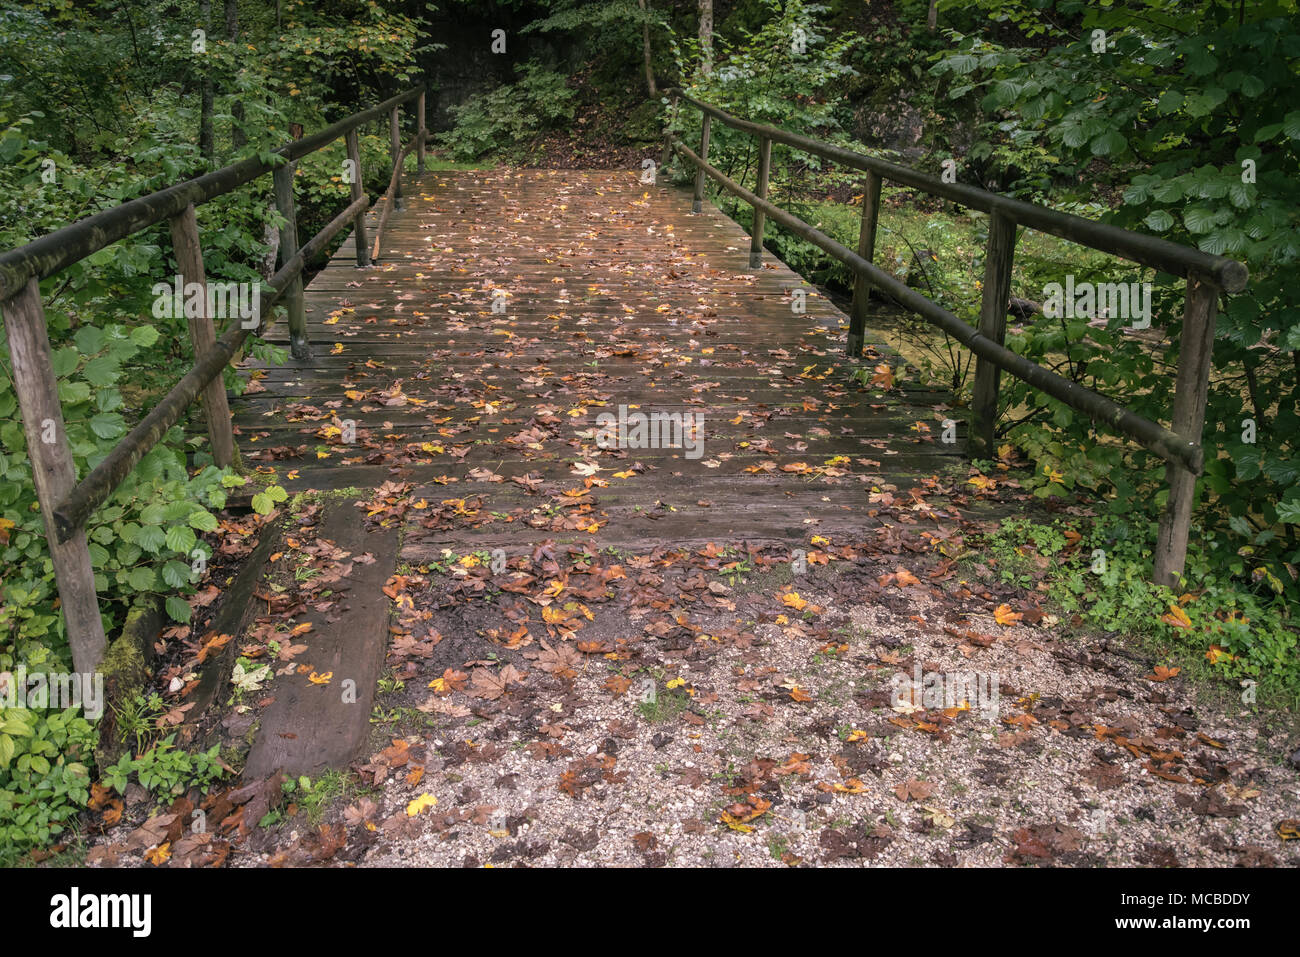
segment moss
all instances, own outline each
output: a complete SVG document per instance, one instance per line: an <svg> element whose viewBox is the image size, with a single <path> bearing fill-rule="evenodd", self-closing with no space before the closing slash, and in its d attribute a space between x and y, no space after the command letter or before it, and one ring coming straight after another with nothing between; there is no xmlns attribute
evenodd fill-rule
<svg viewBox="0 0 1300 957"><path fill-rule="evenodd" d="M125 748L117 734L115 714L121 702L130 700L143 692L151 674L151 640L161 622L162 600L157 596L148 596L140 601L129 611L120 634L108 646L99 669L104 678L106 705L104 716L100 723L100 737L95 756L101 766L114 763Z"/></svg>

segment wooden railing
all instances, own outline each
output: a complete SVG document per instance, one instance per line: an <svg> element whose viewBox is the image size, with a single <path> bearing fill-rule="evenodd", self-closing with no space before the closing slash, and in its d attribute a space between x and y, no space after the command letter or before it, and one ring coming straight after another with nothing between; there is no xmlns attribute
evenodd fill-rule
<svg viewBox="0 0 1300 957"><path fill-rule="evenodd" d="M1186 246L956 183L768 125L742 120L679 90L669 90L672 103L660 166L675 152L695 166L694 209L700 211L706 175L752 207L751 267L761 266L764 221L767 217L846 264L856 274L847 349L854 358L862 355L869 292L873 286L969 348L977 358L967 450L974 456L989 457L993 448L1001 372L1005 372L1137 442L1167 462L1168 502L1159 527L1153 575L1157 582L1174 586L1184 570L1196 478L1203 469L1202 435L1219 295L1244 290L1249 275L1243 263ZM1004 340L1017 226L1038 230L1187 280L1184 316L1171 424L1169 429L1005 348ZM882 185L885 181L917 189L990 214L979 325L977 329L872 264ZM777 142L865 173L863 209L856 252L767 201L771 148ZM707 163L712 120L757 137L759 146L756 191L752 193ZM680 101L702 111L702 137L698 155L672 132Z"/></svg>
<svg viewBox="0 0 1300 957"><path fill-rule="evenodd" d="M422 174L425 162L425 93L416 87L277 150L266 160L254 157L109 209L0 256L0 299L26 441L74 662L78 672L91 673L102 659L106 641L99 609L85 527L87 520L195 401L201 399L215 464L223 467L234 463L238 454L221 374L252 332L262 335L274 322L273 306L285 300L292 355L299 362L310 361L303 295L302 270L347 224L354 224L358 268L377 258L389 210L400 201L401 165L412 149L417 150L417 169ZM165 220L170 222L172 242L183 283L200 285L207 303L207 289L195 207L268 173L272 174L275 203L285 223L280 228L279 269L259 291L259 329L235 320L218 338L211 314L187 319L195 360L193 367L87 476L77 483L71 450L63 424L39 282L115 242ZM297 161L335 142L344 136L351 172L351 204L300 248L292 182ZM372 250L366 243L365 215L370 203L363 190L358 129L387 114L390 120L392 172ZM415 133L405 148L400 145L400 110L415 101Z"/></svg>

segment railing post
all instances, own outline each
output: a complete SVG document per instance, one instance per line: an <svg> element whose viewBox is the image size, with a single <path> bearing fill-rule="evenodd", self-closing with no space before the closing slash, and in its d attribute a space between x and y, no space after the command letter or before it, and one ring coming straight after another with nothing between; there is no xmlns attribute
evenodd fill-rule
<svg viewBox="0 0 1300 957"><path fill-rule="evenodd" d="M877 228L882 182L880 175L872 171L867 171L857 249L857 254L868 262L874 262L874 250ZM866 322L871 285L865 276L855 275L849 332L846 353L850 358L860 358L863 352Z"/></svg>
<svg viewBox="0 0 1300 957"><path fill-rule="evenodd" d="M663 146L660 157L657 173L662 173L672 158L672 151L673 127L676 120L679 103L678 95L672 95L668 120L665 127Z"/></svg>
<svg viewBox="0 0 1300 957"><path fill-rule="evenodd" d="M755 195L762 199L767 200L769 179L772 141L767 137L760 137L756 188ZM765 214L756 207L753 211L753 220L751 234L750 259L750 268L761 268L762 264L763 241Z"/></svg>
<svg viewBox="0 0 1300 957"><path fill-rule="evenodd" d="M391 112L390 119L390 148L392 160L391 169L396 171L401 160L401 154L402 146L400 138L400 107L394 107ZM397 177L392 199L395 208L401 209L402 205L401 177L399 172Z"/></svg>
<svg viewBox="0 0 1300 957"><path fill-rule="evenodd" d="M80 674L92 674L104 656L106 639L97 601L93 569L85 529L80 528L64 542L59 541L53 512L74 488L76 480L72 454L62 416L38 281L30 278L21 291L2 304L16 397L22 414L26 444L75 669Z"/></svg>
<svg viewBox="0 0 1300 957"><path fill-rule="evenodd" d="M706 175L702 167L696 171L692 211L697 214L702 212L705 179ZM711 130L712 117L706 113L703 118L701 145L699 156L702 162L707 163Z"/></svg>
<svg viewBox="0 0 1300 957"><path fill-rule="evenodd" d="M352 202L361 198L364 192L358 131L354 129L345 134L347 155L352 165L353 180L350 186ZM354 239L357 268L363 268L370 264L365 216L364 210L354 220Z"/></svg>
<svg viewBox="0 0 1300 957"><path fill-rule="evenodd" d="M293 182L296 163L287 163L273 170L274 195L278 211L285 220L280 229L279 259L281 267L296 255L299 249L296 222L296 211L293 189ZM306 323L301 274L290 281L285 294L292 357L300 361L310 361L311 354L306 332Z"/></svg>
<svg viewBox="0 0 1300 957"><path fill-rule="evenodd" d="M417 174L421 176L425 173L426 155L425 139L427 134L426 125L426 95L423 91L418 95L416 112L417 126Z"/></svg>
<svg viewBox="0 0 1300 957"><path fill-rule="evenodd" d="M995 210L990 216L985 258L985 270L979 331L983 337L1000 345L1004 344L1016 234L1016 223L1009 217ZM970 457L988 458L993 455L998 408L1000 368L982 357L977 358L973 390L972 411L967 450Z"/></svg>
<svg viewBox="0 0 1300 957"><path fill-rule="evenodd" d="M203 357L217 343L213 319L210 313L206 279L195 209L192 203L170 221L171 237L183 288L195 282L202 290L203 314L196 316L186 315L195 361ZM201 393L201 404L207 423L214 463L222 468L235 464L238 454L234 439L231 415L222 376L218 376Z"/></svg>
<svg viewBox="0 0 1300 957"><path fill-rule="evenodd" d="M1171 429L1193 446L1201 446L1217 313L1219 289L1203 277L1192 274L1187 279L1184 319L1181 337ZM1166 465L1166 478L1169 489L1166 507L1160 523L1154 562L1154 581L1159 584L1176 587L1184 571L1198 469L1194 472L1174 463Z"/></svg>

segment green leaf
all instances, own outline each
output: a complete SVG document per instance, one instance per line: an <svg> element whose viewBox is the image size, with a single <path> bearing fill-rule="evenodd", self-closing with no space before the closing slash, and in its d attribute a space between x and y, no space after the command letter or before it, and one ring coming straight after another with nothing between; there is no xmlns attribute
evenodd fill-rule
<svg viewBox="0 0 1300 957"><path fill-rule="evenodd" d="M183 623L189 621L192 615L192 611L188 603L178 596L169 596L165 602L165 608L170 617L175 621Z"/></svg>
<svg viewBox="0 0 1300 957"><path fill-rule="evenodd" d="M194 531L185 525L175 525L168 529L166 536L166 546L174 551L187 555L194 546L197 540Z"/></svg>

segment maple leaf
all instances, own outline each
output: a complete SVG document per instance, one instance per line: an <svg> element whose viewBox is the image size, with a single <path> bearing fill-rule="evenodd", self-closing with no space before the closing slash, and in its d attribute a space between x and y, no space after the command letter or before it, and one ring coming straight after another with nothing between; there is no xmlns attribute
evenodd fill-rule
<svg viewBox="0 0 1300 957"><path fill-rule="evenodd" d="M427 793L425 793L408 803L406 810L407 817L413 817L417 816L425 810L436 806L438 802L436 797Z"/></svg>
<svg viewBox="0 0 1300 957"><path fill-rule="evenodd" d="M790 592L782 595L782 604L797 611L802 611L808 604L807 600L802 599L798 593L794 592Z"/></svg>
<svg viewBox="0 0 1300 957"><path fill-rule="evenodd" d="M934 785L912 777L907 781L896 786L893 790L900 800L923 800L927 798L933 793Z"/></svg>
<svg viewBox="0 0 1300 957"><path fill-rule="evenodd" d="M1180 673L1181 669L1177 667L1171 668L1161 665L1156 665L1153 669L1153 673L1145 676L1146 679L1155 682L1164 682Z"/></svg>
<svg viewBox="0 0 1300 957"><path fill-rule="evenodd" d="M472 697L495 700L505 694L507 687L507 682L488 668L476 668L472 674L471 685L467 693Z"/></svg>
<svg viewBox="0 0 1300 957"><path fill-rule="evenodd" d="M620 675L612 675L605 681L604 686L610 693L616 697L623 695L631 686L631 681L625 677Z"/></svg>
<svg viewBox="0 0 1300 957"><path fill-rule="evenodd" d="M994 618L997 623L1004 627L1009 627L1018 623L1023 617L1022 613L1014 612L1008 604L1000 604L994 611Z"/></svg>
<svg viewBox="0 0 1300 957"><path fill-rule="evenodd" d="M161 866L166 863L171 856L171 842L165 842L146 852L145 859L150 863L156 866Z"/></svg>
<svg viewBox="0 0 1300 957"><path fill-rule="evenodd" d="M576 669L581 666L581 655L569 645L562 643L558 649L552 647L544 640L540 640L541 651L536 656L537 665L541 670L564 677L571 677L576 675Z"/></svg>

